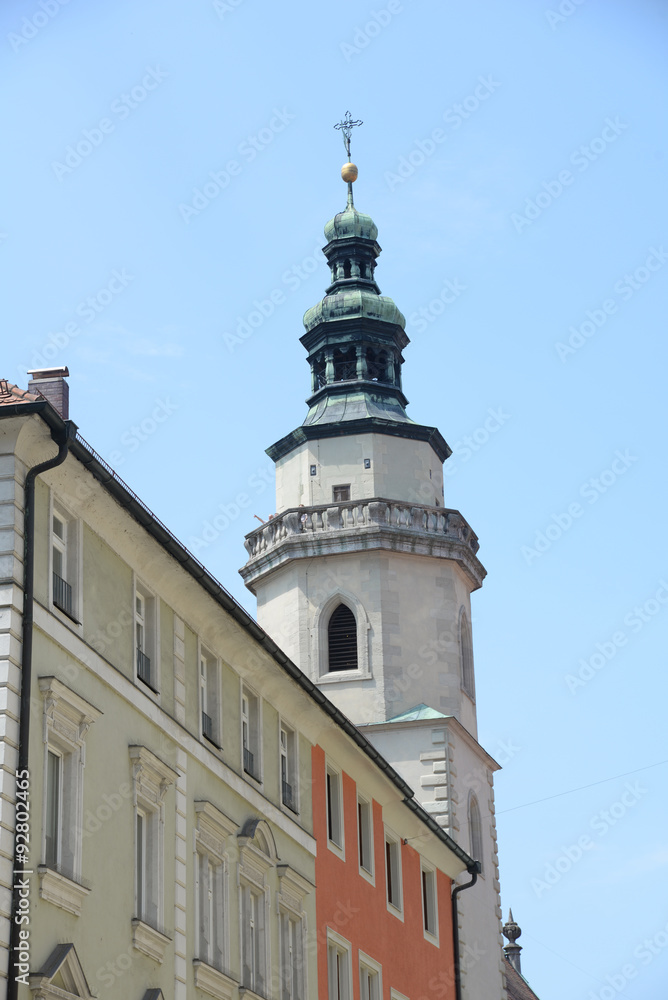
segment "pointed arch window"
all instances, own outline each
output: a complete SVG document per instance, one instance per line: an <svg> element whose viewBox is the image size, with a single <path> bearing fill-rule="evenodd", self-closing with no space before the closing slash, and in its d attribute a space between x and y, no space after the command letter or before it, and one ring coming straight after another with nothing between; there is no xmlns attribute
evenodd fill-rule
<svg viewBox="0 0 668 1000"><path fill-rule="evenodd" d="M483 864L483 843L481 817L480 810L476 796L472 793L469 799L469 811L470 850L472 858Z"/></svg>
<svg viewBox="0 0 668 1000"><path fill-rule="evenodd" d="M335 609L330 618L328 626L328 671L358 670L357 637L357 625L355 615L347 605L340 603Z"/></svg>
<svg viewBox="0 0 668 1000"><path fill-rule="evenodd" d="M471 628L466 613L462 612L460 620L460 653L461 675L461 685L463 690L471 699L475 699L475 693L473 659L472 637Z"/></svg>

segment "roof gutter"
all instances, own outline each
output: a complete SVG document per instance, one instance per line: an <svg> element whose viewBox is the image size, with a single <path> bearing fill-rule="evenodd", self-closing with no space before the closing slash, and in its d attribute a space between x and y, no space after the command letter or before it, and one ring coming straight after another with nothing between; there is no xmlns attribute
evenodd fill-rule
<svg viewBox="0 0 668 1000"><path fill-rule="evenodd" d="M456 1000L462 1000L461 979L461 970L458 921L457 898L458 893L472 887L476 884L478 875L482 870L481 862L477 861L472 861L467 870L472 877L470 881L456 886L453 890L451 899L452 911L453 940L454 956L454 968L455 990Z"/></svg>
<svg viewBox="0 0 668 1000"><path fill-rule="evenodd" d="M48 403L41 402L29 405L40 408L39 412L50 425L52 438L59 446L58 455L29 469L26 475L24 486L24 597L22 628L22 651L17 780L30 781L29 758L34 601L35 484L37 476L64 463L76 434L76 425L70 421L63 421ZM18 976L22 974L20 958L19 925L18 920L22 886L18 876L13 887L10 927L8 985L7 1000L16 1000L18 993ZM18 875L25 869L26 856L18 852L18 839L15 834L14 855L14 873ZM9 411L8 415L25 415L26 404L10 405L3 407L3 415ZM49 419L51 413L57 420Z"/></svg>

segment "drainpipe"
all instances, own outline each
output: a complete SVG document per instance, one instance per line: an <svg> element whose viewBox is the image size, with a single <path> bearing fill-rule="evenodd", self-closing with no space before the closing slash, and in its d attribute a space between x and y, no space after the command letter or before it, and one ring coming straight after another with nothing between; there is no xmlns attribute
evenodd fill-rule
<svg viewBox="0 0 668 1000"><path fill-rule="evenodd" d="M22 660L19 726L18 773L28 769L29 757L33 624L34 590L34 535L35 513L35 481L38 475L62 464L66 459L71 441L76 438L77 426L71 421L66 419L62 430L52 431L52 435L59 447L58 455L28 470L24 485L24 599L22 633ZM13 962L14 951L18 951L18 935L19 925L15 922L18 915L20 896L19 892L22 868L15 838L14 871L16 880L13 893L10 928L7 1000L16 1000L18 992L17 967Z"/></svg>
<svg viewBox="0 0 668 1000"><path fill-rule="evenodd" d="M472 877L470 881L456 886L452 892L452 917L453 931L455 992L456 1000L461 1000L462 995L461 990L461 974L459 948L459 938L457 904L457 894L462 891L471 888L476 884L478 875L482 869L480 861L475 861L466 868L468 872Z"/></svg>

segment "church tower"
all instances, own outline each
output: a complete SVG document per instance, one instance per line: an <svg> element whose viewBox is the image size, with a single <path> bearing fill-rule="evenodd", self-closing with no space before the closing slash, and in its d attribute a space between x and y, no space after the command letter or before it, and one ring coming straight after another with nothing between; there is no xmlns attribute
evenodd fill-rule
<svg viewBox="0 0 668 1000"><path fill-rule="evenodd" d="M348 158L341 175L347 183L347 206L325 225L325 253L331 278L323 299L305 313L302 343L307 352L311 384L304 424L266 449L276 466L276 515L245 538L248 560L240 573L257 598L259 623L313 682L359 727L412 786L420 803L483 867L476 885L458 895L463 1000L501 1000L505 998L492 777L499 765L478 745L470 601L471 593L480 587L486 573L478 558L478 538L460 513L445 506L442 468L451 451L437 428L414 422L407 414L401 374L407 340L404 318L392 299L381 294L375 275L380 249L376 224L353 204L353 185L358 170L350 161L350 134L353 123L348 116L341 124Z"/></svg>

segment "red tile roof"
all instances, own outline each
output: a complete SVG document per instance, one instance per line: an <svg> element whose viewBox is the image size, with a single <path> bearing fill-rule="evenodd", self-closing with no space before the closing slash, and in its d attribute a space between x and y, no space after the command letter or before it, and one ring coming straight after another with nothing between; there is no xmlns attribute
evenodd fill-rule
<svg viewBox="0 0 668 1000"><path fill-rule="evenodd" d="M21 403L31 403L44 399L41 393L34 394L20 388L4 379L0 379L0 406Z"/></svg>
<svg viewBox="0 0 668 1000"><path fill-rule="evenodd" d="M506 958L506 966L505 975L508 1000L539 1000L539 999L522 975L517 972L512 964Z"/></svg>

